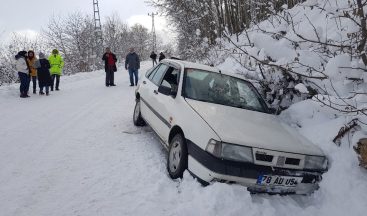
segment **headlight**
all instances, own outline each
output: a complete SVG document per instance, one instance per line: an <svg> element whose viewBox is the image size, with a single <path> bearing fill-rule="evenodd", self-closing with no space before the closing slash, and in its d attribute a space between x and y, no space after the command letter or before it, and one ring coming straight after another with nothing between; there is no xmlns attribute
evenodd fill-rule
<svg viewBox="0 0 367 216"><path fill-rule="evenodd" d="M326 157L320 156L306 156L305 159L305 163L304 167L305 169L318 170L325 170L327 169L328 161Z"/></svg>
<svg viewBox="0 0 367 216"><path fill-rule="evenodd" d="M206 146L206 151L219 158L237 161L245 162L249 162L253 163L253 159L252 148L243 146L224 143L211 139L208 143L207 148Z"/></svg>

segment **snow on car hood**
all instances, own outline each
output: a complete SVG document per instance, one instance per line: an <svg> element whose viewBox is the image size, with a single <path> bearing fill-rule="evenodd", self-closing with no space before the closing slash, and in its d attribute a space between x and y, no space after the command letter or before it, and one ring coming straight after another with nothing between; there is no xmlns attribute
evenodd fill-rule
<svg viewBox="0 0 367 216"><path fill-rule="evenodd" d="M216 104L187 99L186 100L188 103L212 128L224 142L273 150L311 155L324 155L321 149L309 141L295 130L281 122L276 116L264 113L237 108Z"/></svg>

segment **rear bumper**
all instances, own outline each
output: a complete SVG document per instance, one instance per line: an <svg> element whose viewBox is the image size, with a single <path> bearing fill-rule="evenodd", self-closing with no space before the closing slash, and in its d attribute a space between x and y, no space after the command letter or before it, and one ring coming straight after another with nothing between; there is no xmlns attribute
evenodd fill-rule
<svg viewBox="0 0 367 216"><path fill-rule="evenodd" d="M257 193L266 193L287 194L291 193L300 194L307 194L311 193L318 188L318 182L322 180L321 176L322 172L318 171L308 171L277 168L273 168L268 166L258 165L251 163L245 163L219 159L208 153L189 140L187 141L189 157L188 164L188 168L191 173L202 180L209 182L219 181L220 182L230 182L240 184L246 186L249 191ZM294 187L278 186L267 186L258 184L258 178L263 175L283 176L302 177L302 181Z"/></svg>

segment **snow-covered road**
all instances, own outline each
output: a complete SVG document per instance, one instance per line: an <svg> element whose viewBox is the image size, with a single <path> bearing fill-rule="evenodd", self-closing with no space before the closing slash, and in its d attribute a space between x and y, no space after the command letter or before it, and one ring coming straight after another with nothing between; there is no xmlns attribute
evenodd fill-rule
<svg viewBox="0 0 367 216"><path fill-rule="evenodd" d="M104 87L104 72L81 73L70 77L62 77L59 92L51 92L51 97L32 95L27 100L18 97L18 84L0 88L0 216L85 216L104 215L108 216L121 215L294 215L344 215L351 211L346 208L353 208L353 215L361 215L367 208L345 200L355 195L339 194L346 190L330 192L331 185L309 196L273 196L261 195L251 196L242 186L217 183L204 188L187 173L182 181L174 181L169 178L165 168L166 152L148 127L136 128L132 123L132 115L134 104L134 87L129 87L128 74L125 70L119 70L115 75L117 87ZM149 62L143 62L141 74L151 66ZM346 186L353 183L345 182ZM339 174L333 174L333 178ZM358 198L364 195L358 194Z"/></svg>

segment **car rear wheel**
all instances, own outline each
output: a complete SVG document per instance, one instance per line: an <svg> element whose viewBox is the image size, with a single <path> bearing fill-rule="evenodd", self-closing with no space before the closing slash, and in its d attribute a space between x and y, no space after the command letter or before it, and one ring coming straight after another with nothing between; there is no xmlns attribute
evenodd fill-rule
<svg viewBox="0 0 367 216"><path fill-rule="evenodd" d="M188 159L187 147L182 134L176 134L170 143L169 148L167 163L167 169L169 174L172 179L182 178L184 171L187 169Z"/></svg>
<svg viewBox="0 0 367 216"><path fill-rule="evenodd" d="M133 122L135 126L144 126L145 124L145 122L141 115L140 104L141 103L140 100L137 100L136 103L134 110L133 118Z"/></svg>

